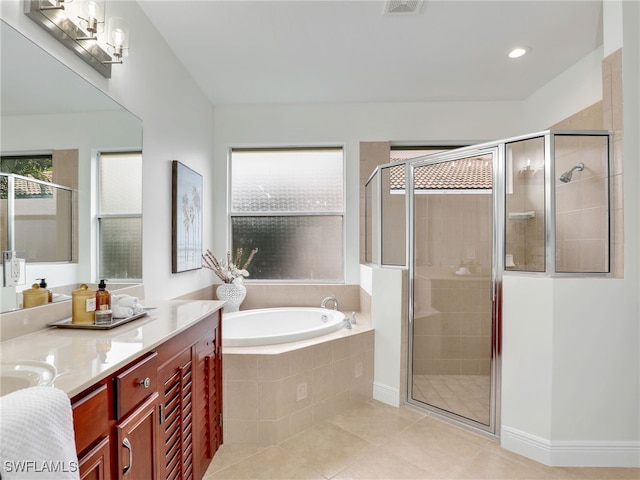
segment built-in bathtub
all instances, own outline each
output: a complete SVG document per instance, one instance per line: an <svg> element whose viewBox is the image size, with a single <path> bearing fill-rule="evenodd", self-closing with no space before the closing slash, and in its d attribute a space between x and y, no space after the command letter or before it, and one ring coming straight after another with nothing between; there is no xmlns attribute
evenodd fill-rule
<svg viewBox="0 0 640 480"><path fill-rule="evenodd" d="M345 314L336 310L329 310L324 308L302 307L283 307L277 308L254 309L229 313L225 313L223 317L223 346L236 347L279 344L319 337L345 327Z"/></svg>
<svg viewBox="0 0 640 480"><path fill-rule="evenodd" d="M250 310L223 314L223 355L224 435L225 443L247 443L276 444L340 412L352 405L372 398L373 386L374 334L367 316L356 311L358 323L350 329L344 328L344 315L329 309L292 307ZM315 319L321 323L321 328L316 325L299 326ZM288 323L288 331L281 330ZM238 346L238 342L245 342L245 346ZM274 343L277 337L283 343ZM310 319L304 319L308 312ZM321 316L328 316L325 322Z"/></svg>

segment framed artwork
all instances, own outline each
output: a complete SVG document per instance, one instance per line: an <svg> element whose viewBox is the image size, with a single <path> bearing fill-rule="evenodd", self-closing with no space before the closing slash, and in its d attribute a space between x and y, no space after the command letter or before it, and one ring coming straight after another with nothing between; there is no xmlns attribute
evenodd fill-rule
<svg viewBox="0 0 640 480"><path fill-rule="evenodd" d="M175 159L172 163L172 274L202 268L202 176Z"/></svg>

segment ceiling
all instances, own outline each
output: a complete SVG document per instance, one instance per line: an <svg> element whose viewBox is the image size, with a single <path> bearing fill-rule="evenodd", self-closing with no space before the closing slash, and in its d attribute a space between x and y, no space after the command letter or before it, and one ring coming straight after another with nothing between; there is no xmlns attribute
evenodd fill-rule
<svg viewBox="0 0 640 480"><path fill-rule="evenodd" d="M229 104L454 101L508 101L524 99L602 44L602 2L598 0L506 1L440 1L424 0L414 14L384 14L385 1L346 0L234 1L210 0L139 0L140 6L214 105ZM528 46L531 52L518 59L509 59L506 54L515 46Z"/></svg>

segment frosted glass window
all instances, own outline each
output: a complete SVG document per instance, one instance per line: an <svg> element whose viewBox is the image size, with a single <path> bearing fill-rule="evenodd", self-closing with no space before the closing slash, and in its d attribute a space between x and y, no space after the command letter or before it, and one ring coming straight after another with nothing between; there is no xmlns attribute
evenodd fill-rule
<svg viewBox="0 0 640 480"><path fill-rule="evenodd" d="M142 191L141 187L142 169L141 155L137 153L102 153L100 164L100 213L118 214L127 213L142 213Z"/></svg>
<svg viewBox="0 0 640 480"><path fill-rule="evenodd" d="M98 267L99 277L111 280L136 281L142 280L142 157L140 152L126 153L101 153L99 159L99 175L98 252Z"/></svg>
<svg viewBox="0 0 640 480"><path fill-rule="evenodd" d="M297 149L295 150L234 150L232 165L232 212L343 212L343 158L342 149Z"/></svg>
<svg viewBox="0 0 640 480"><path fill-rule="evenodd" d="M339 282L344 280L343 236L344 200L344 173L343 150L339 148L303 148L299 149L233 149L231 156L231 237L232 252L242 247L246 252L258 247L258 252L249 268L250 275L247 280L265 280L323 282Z"/></svg>
<svg viewBox="0 0 640 480"><path fill-rule="evenodd" d="M233 252L239 247L246 249L258 247L258 252L249 268L250 274L249 280L265 280L328 281L341 281L343 277L342 268L342 216L276 216L274 217L236 217L232 219Z"/></svg>
<svg viewBox="0 0 640 480"><path fill-rule="evenodd" d="M100 252L101 278L114 279L142 279L142 218L101 218L100 223L100 241L101 245Z"/></svg>

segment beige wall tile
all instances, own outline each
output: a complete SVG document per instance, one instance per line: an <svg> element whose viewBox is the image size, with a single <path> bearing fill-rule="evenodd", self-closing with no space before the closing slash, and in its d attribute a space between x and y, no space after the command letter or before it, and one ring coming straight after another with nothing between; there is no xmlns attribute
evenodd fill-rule
<svg viewBox="0 0 640 480"><path fill-rule="evenodd" d="M258 381L275 380L285 378L291 374L290 359L290 354L288 353L277 355L259 355L257 360L258 366Z"/></svg>

